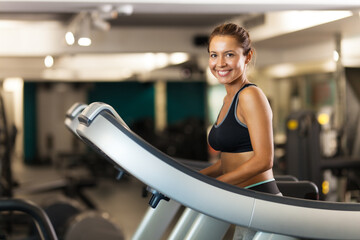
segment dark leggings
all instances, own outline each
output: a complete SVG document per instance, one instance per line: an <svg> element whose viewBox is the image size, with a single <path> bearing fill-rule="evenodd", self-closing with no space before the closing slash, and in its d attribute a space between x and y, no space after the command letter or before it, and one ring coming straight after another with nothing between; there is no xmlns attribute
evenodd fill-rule
<svg viewBox="0 0 360 240"><path fill-rule="evenodd" d="M268 193L276 195L280 195L280 191L277 186L275 179L274 181L267 182L253 187L248 188L248 189L261 192Z"/></svg>

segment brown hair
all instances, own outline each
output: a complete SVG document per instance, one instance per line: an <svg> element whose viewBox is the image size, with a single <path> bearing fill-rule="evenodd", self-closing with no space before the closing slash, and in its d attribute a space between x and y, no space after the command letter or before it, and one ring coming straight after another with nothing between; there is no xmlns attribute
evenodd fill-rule
<svg viewBox="0 0 360 240"><path fill-rule="evenodd" d="M232 23L225 23L216 27L212 32L209 38L208 43L208 52L209 50L209 46L212 39L216 36L231 36L235 38L243 49L244 51L244 56L247 56L251 50L252 50L250 37L248 31L244 28L236 24Z"/></svg>

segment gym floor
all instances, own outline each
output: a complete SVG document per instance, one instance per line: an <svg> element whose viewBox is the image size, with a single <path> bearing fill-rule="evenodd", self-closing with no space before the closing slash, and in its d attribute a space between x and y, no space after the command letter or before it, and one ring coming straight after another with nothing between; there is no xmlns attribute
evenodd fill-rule
<svg viewBox="0 0 360 240"><path fill-rule="evenodd" d="M143 184L133 177L127 177L118 181L114 178L104 178L97 181L96 187L92 188L87 188L84 192L95 204L98 210L109 213L111 219L122 231L126 240L131 238L145 213L148 207L148 203L150 196L144 197L142 195ZM49 183L61 178L60 174L54 167L48 166L28 166L21 163L21 161L14 161L13 166L13 176L17 183L19 183L19 189L15 191L14 198L21 198L30 200L40 205L44 202L50 199L55 199L63 196L60 191L32 194L27 193L25 189L31 189L31 187L41 184Z"/></svg>

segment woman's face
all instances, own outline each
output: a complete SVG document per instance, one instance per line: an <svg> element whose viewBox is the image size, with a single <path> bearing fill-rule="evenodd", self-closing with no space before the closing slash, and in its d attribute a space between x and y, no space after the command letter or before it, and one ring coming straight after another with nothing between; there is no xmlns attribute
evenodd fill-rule
<svg viewBox="0 0 360 240"><path fill-rule="evenodd" d="M247 57L243 55L243 48L240 46L235 38L231 36L214 36L209 45L209 66L212 73L218 80L222 84L231 84L245 79L245 71L246 63L248 62Z"/></svg>

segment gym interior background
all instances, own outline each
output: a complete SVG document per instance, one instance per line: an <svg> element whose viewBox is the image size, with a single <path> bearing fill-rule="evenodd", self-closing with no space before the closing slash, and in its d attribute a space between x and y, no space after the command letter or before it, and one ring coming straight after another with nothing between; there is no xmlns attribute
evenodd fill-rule
<svg viewBox="0 0 360 240"><path fill-rule="evenodd" d="M0 45L1 115L0 119L1 149L1 196L30 199L41 205L52 196L64 195L73 199L81 197L87 207L108 212L122 231L126 240L130 239L147 208L147 195L141 183L129 176L119 181L115 180L116 170L66 129L64 123L66 112L74 102L89 103L98 101L110 104L123 118L133 131L170 156L204 162L216 160L218 154L207 145L207 131L216 118L225 92L208 71L206 41L211 29L219 23L232 21L246 27L250 32L256 52L250 71L250 79L262 88L267 96L274 112L275 162L275 173L293 175L300 179L313 181L319 189L322 201L360 201L360 122L360 2L326 3L318 1L310 5L303 1L279 4L231 3L217 4L210 1L176 2L107 1L105 5L100 1L83 2L79 1L0 1ZM81 37L89 42L77 42Z"/></svg>

